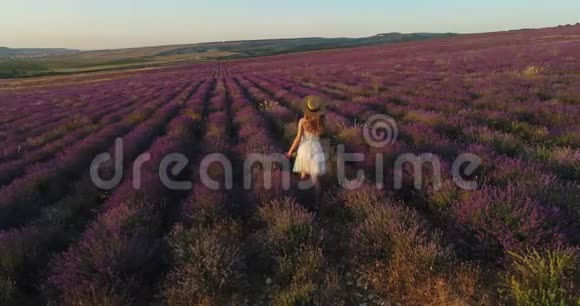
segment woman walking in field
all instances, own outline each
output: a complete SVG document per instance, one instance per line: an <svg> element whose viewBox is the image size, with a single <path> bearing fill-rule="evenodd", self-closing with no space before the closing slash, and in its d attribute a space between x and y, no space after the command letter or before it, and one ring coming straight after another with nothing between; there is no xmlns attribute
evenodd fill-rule
<svg viewBox="0 0 580 306"><path fill-rule="evenodd" d="M320 136L324 131L324 125L322 116L324 112L324 103L319 97L313 96L309 96L304 99L303 106L304 117L299 120L298 127L298 131L295 139L290 149L287 153L287 157L290 159L297 148L296 160L294 165L293 172L300 173L302 179L310 178L316 189L317 200L320 190L320 186L318 178L326 172L326 159L320 141Z"/></svg>

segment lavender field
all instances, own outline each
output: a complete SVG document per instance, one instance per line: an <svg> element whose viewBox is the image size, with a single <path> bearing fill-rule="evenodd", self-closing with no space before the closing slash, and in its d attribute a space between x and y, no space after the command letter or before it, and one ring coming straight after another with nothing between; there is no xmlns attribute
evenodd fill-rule
<svg viewBox="0 0 580 306"><path fill-rule="evenodd" d="M0 82L0 305L504 305L579 305L580 297L580 25L555 28L473 35L406 43L208 63L147 70ZM322 178L322 200L317 204L312 191L296 188L299 177L293 174L290 189L281 188L284 170L274 168L272 189L263 185L265 167L251 167L252 188L243 188L244 159L252 154L286 153L294 138L304 96L318 95L327 101L325 147L329 171ZM116 138L123 138L123 178L117 187L108 191L97 187L89 176L92 160L104 151L114 154ZM396 140L382 147L370 146L363 136L364 121L378 113L394 118L399 132ZM182 153L191 162L172 179L193 182L188 190L171 190L162 184L158 171L161 161L169 153ZM366 182L353 190L342 187L337 178L337 147L364 154L365 161L347 163L347 176L352 179L358 170L365 172ZM454 159L467 152L481 158L481 164L468 178L477 184L475 191L458 187L451 174ZM224 154L233 164L233 188L209 189L199 176L205 169L213 179L223 182L228 174L218 163L202 168L203 157L216 152ZM419 168L404 164L401 188L395 188L394 160L404 153L430 153L440 161L440 168L424 162ZM134 189L133 164L146 151L152 157L142 166L141 188ZM114 162L109 162L99 169L104 176L113 176ZM376 173L377 154L383 159L382 176ZM421 188L414 188L414 177L422 171Z"/></svg>

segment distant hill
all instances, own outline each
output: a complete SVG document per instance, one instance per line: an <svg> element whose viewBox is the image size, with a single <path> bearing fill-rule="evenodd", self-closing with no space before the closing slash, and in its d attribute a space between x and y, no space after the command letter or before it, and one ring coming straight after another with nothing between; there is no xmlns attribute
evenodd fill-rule
<svg viewBox="0 0 580 306"><path fill-rule="evenodd" d="M451 33L414 33L410 34L394 33L382 33L370 37L358 38L327 38L317 37L216 42L178 45L102 50L82 51L62 48L54 49L22 49L0 48L0 78L32 77L36 76L98 71L149 67L206 61L225 60L301 52L354 47L448 37L458 35Z"/></svg>
<svg viewBox="0 0 580 306"><path fill-rule="evenodd" d="M0 47L0 57L27 57L44 56L59 55L72 54L80 52L80 50L69 49L63 48L14 48Z"/></svg>
<svg viewBox="0 0 580 306"><path fill-rule="evenodd" d="M218 42L199 44L182 47L160 53L159 55L179 55L212 51L220 51L234 53L226 58L232 59L237 58L272 55L299 52L363 46L378 44L391 43L448 37L458 35L453 33L414 33L410 34L396 33L384 33L369 37L359 38L329 38L315 37L283 39L272 39L222 42Z"/></svg>

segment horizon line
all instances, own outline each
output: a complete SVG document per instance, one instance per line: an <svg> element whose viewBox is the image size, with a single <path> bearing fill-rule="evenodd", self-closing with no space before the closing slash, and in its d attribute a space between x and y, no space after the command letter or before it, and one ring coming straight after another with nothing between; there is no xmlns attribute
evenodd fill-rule
<svg viewBox="0 0 580 306"><path fill-rule="evenodd" d="M579 26L580 22L573 24L561 24L548 26L516 28L505 30L474 32L430 32L426 31L414 32L400 32L396 31L386 32L379 32L373 35L367 36L304 36L280 37L247 39L225 40L204 41L163 44L155 45L156 44L125 47L87 49L72 47L20 47L0 46L0 48L17 49L61 49L84 52L117 50L150 48L159 47L167 47L193 45L197 45L221 43L229 43L255 41L282 40L305 39L340 39L351 39L366 38L384 34L402 34L406 35L413 34L445 34L466 35L489 34L515 31L536 30L554 28L568 26Z"/></svg>

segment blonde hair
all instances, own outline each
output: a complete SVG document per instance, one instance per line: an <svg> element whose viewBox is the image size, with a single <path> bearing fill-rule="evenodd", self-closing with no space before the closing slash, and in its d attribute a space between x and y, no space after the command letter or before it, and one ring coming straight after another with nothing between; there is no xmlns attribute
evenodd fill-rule
<svg viewBox="0 0 580 306"><path fill-rule="evenodd" d="M304 118L305 118L304 124L303 126L304 130L308 132L313 134L318 135L322 134L324 131L324 124L322 116L318 115L315 115L305 114Z"/></svg>

